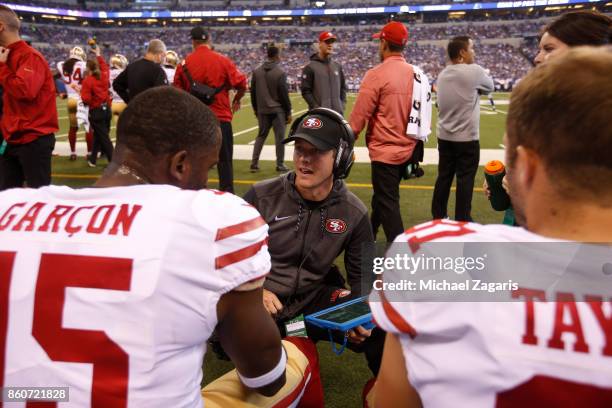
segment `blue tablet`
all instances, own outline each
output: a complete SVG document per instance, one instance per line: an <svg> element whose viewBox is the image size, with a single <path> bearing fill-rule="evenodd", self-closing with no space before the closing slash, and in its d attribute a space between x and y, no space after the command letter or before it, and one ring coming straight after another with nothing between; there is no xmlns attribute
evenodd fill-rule
<svg viewBox="0 0 612 408"><path fill-rule="evenodd" d="M360 325L367 329L374 327L371 311L367 302L367 295L323 310L309 315L305 317L306 322L322 328L343 331L345 332Z"/></svg>

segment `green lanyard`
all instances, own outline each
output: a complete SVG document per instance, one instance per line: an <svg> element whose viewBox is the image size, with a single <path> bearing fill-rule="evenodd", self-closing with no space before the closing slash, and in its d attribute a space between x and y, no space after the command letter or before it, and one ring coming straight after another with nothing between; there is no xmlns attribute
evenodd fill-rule
<svg viewBox="0 0 612 408"><path fill-rule="evenodd" d="M2 143L0 146L0 155L3 155L5 152L7 145L6 139L5 141L3 138Z"/></svg>

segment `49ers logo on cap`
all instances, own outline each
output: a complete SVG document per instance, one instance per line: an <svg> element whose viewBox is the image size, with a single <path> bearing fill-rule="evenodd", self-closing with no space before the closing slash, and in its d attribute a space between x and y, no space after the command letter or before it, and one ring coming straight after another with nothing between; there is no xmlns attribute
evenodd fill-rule
<svg viewBox="0 0 612 408"><path fill-rule="evenodd" d="M347 226L346 222L340 219L327 219L325 225L326 230L331 233L336 234L340 234L346 231L347 230Z"/></svg>
<svg viewBox="0 0 612 408"><path fill-rule="evenodd" d="M308 118L303 122L302 126L303 128L314 129L318 129L322 128L323 124L321 120L317 118Z"/></svg>

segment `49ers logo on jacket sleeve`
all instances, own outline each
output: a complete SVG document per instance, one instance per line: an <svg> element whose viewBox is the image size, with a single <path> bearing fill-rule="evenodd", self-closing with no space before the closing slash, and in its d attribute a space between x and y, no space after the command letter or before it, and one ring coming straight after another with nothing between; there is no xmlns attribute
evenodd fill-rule
<svg viewBox="0 0 612 408"><path fill-rule="evenodd" d="M314 129L318 129L322 127L323 125L321 120L317 118L308 118L303 122L302 126L303 128Z"/></svg>
<svg viewBox="0 0 612 408"><path fill-rule="evenodd" d="M347 230L347 226L346 222L340 219L327 219L325 225L326 230L331 233L337 234L341 234Z"/></svg>

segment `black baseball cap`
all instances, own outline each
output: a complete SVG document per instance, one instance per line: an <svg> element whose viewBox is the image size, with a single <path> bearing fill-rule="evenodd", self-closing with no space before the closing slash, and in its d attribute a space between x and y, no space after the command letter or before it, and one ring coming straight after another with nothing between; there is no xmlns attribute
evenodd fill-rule
<svg viewBox="0 0 612 408"><path fill-rule="evenodd" d="M311 114L304 117L300 122L294 134L282 141L284 144L299 139L305 140L313 145L320 151L325 151L337 148L342 137L343 131L340 123L327 116L318 114Z"/></svg>
<svg viewBox="0 0 612 408"><path fill-rule="evenodd" d="M191 31L191 39L196 40L201 40L205 41L208 40L209 36L208 32L202 27L200 26L195 26Z"/></svg>

